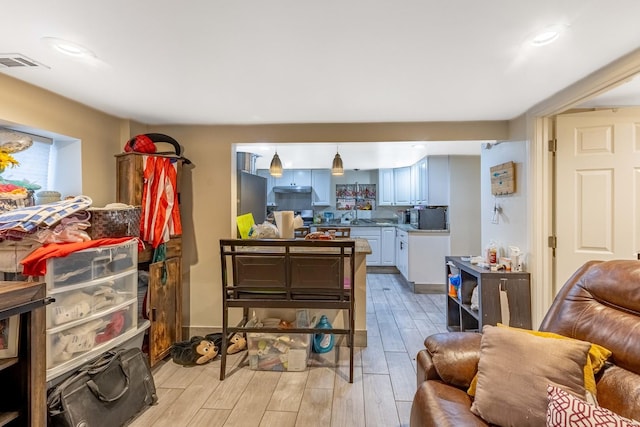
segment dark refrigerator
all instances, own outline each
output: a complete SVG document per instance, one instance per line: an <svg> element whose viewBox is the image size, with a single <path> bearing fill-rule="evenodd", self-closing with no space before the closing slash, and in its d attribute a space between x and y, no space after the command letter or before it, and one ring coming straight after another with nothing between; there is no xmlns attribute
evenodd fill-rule
<svg viewBox="0 0 640 427"><path fill-rule="evenodd" d="M238 173L237 195L238 199L237 214L238 216L249 213L252 213L255 223L260 224L264 222L266 217L267 182L266 178L243 171Z"/></svg>

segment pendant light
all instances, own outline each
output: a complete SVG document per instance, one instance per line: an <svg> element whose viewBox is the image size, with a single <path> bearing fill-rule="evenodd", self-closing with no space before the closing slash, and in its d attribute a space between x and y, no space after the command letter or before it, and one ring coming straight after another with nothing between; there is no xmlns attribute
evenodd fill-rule
<svg viewBox="0 0 640 427"><path fill-rule="evenodd" d="M269 172L271 176L278 178L282 176L283 172L283 167L280 159L277 153L277 148L276 151L274 155L270 164Z"/></svg>
<svg viewBox="0 0 640 427"><path fill-rule="evenodd" d="M342 160L338 152L338 150L333 160L331 172L332 175L336 176L340 176L344 175L344 169Z"/></svg>

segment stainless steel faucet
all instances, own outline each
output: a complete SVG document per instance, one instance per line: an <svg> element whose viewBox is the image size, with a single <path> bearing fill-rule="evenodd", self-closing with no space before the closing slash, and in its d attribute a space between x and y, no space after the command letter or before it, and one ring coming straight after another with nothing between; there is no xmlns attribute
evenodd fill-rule
<svg viewBox="0 0 640 427"><path fill-rule="evenodd" d="M354 216L354 210L348 210L348 211L341 215L341 219L345 218L348 214L353 220ZM357 212L355 215L357 221Z"/></svg>

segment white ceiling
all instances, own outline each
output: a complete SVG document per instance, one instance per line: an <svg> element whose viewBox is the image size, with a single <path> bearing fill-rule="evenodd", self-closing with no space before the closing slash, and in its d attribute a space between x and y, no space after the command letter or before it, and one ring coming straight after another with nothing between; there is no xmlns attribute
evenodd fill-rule
<svg viewBox="0 0 640 427"><path fill-rule="evenodd" d="M246 0L242 1L204 0L175 1L141 0L116 0L88 3L84 0L43 1L23 0L3 3L0 30L0 53L19 53L44 65L36 68L0 68L0 72L41 87L110 114L148 124L246 124L504 120L519 116L533 105L640 46L640 1L634 0L452 0L404 0L400 2L373 0ZM85 62L59 54L42 41L42 37L57 37L78 43L94 51L96 58ZM551 45L536 48L527 43L530 36L547 25L565 23L566 31Z"/></svg>
<svg viewBox="0 0 640 427"><path fill-rule="evenodd" d="M336 144L328 143L272 144L244 144L235 146L238 152L246 152L257 154L256 169L268 169L276 149L284 168L330 168L337 151L341 156L345 169L358 169L362 170L408 166L428 155L479 155L483 141L424 141L414 142L377 142Z"/></svg>

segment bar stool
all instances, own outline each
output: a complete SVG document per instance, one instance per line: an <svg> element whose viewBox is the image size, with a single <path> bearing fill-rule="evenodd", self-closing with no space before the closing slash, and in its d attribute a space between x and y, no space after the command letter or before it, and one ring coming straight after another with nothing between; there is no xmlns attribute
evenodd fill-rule
<svg viewBox="0 0 640 427"><path fill-rule="evenodd" d="M334 237L338 239L341 238L350 238L350 232L351 228L349 227L337 227L319 226L318 228L317 226L317 231L325 233L334 234Z"/></svg>

